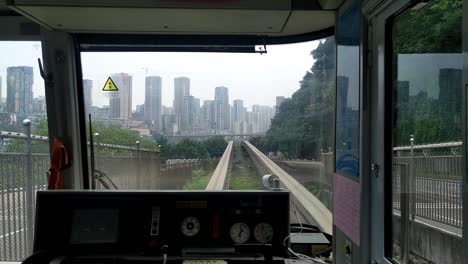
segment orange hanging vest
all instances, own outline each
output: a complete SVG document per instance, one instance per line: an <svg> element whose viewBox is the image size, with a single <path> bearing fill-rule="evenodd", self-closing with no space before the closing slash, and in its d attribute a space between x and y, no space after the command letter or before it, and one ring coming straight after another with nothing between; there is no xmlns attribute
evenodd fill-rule
<svg viewBox="0 0 468 264"><path fill-rule="evenodd" d="M54 189L63 189L63 177L62 170L70 166L67 152L65 147L61 140L56 138L53 143L52 150L51 165L49 171L49 175L48 188L49 190Z"/></svg>

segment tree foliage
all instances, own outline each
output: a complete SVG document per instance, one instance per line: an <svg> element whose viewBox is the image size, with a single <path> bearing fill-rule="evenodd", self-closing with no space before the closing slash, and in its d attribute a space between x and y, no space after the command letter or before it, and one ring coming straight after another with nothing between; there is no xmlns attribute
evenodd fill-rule
<svg viewBox="0 0 468 264"><path fill-rule="evenodd" d="M394 23L394 57L393 74L395 95L394 104L394 127L393 134L394 146L409 145L411 136L414 136L416 144L427 144L461 140L462 134L462 78L461 69L450 69L452 74L445 76L439 75L439 97L429 96L427 92L422 91L405 99L399 98L398 93L409 93L398 86L398 54L428 54L447 53L462 54L462 0L435 0L418 10L409 9L397 17Z"/></svg>
<svg viewBox="0 0 468 264"><path fill-rule="evenodd" d="M275 152L279 151L290 158L300 158L315 159L319 157L321 149L333 146L334 136L333 130L334 128L335 72L334 37L329 37L320 43L316 49L310 52L315 61L310 71L307 71L299 84L299 89L294 93L290 99L286 99L280 106L264 138L253 138L251 142L264 151Z"/></svg>
<svg viewBox="0 0 468 264"><path fill-rule="evenodd" d="M97 132L99 135L94 137L94 140L99 142L101 144L110 144L126 146L135 147L138 140L141 148L144 148L154 150L158 150L158 143L150 138L145 137L141 137L134 133L129 129L120 126L112 125L108 125L104 123L100 122L92 122L92 132L94 136ZM89 135L89 126L87 130L88 130L87 135Z"/></svg>
<svg viewBox="0 0 468 264"><path fill-rule="evenodd" d="M220 158L223 154L228 144L222 136L214 136L204 141L196 141L188 139L184 139L180 141L175 144L170 144L167 139L162 137L158 139L161 146L161 160L174 159L197 159Z"/></svg>
<svg viewBox="0 0 468 264"><path fill-rule="evenodd" d="M461 53L461 46L457 43L461 43L462 33L461 21L462 17L462 0L436 0L428 3L428 6L418 10L410 10L396 18L394 30L395 49L398 54L407 53L405 54L424 53Z"/></svg>

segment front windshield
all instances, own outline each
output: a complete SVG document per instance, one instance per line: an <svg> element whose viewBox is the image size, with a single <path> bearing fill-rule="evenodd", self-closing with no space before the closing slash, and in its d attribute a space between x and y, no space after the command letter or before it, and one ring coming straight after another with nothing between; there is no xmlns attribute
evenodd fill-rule
<svg viewBox="0 0 468 264"><path fill-rule="evenodd" d="M229 143L233 142L229 156L229 169L224 172L226 179L223 189L240 190L266 189L261 180L263 175L272 173L272 166L277 166L286 174L322 202L326 207L331 208L331 187L334 164L335 59L334 52L334 37L296 44L267 46L267 54L247 53L162 52L81 52L89 155L93 188L100 189L205 190L215 174ZM252 157L253 148L261 152L264 160L259 161ZM264 162L273 162L268 167Z"/></svg>

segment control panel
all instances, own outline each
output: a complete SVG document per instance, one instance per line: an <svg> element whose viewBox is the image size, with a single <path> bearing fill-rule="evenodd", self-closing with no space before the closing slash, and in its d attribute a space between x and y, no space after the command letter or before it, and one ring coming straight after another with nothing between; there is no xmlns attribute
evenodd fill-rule
<svg viewBox="0 0 468 264"><path fill-rule="evenodd" d="M118 191L44 191L38 192L34 252L62 252L66 255L80 256L105 255L142 257L149 256L177 256L183 259L228 259L235 256L255 255L265 250L274 257L282 257L286 255L284 240L289 234L289 193L282 191L225 191L219 192L191 191L126 192Z"/></svg>

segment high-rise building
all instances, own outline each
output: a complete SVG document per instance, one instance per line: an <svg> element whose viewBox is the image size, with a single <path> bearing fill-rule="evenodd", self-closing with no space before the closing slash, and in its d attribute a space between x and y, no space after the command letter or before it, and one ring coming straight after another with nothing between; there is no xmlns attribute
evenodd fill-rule
<svg viewBox="0 0 468 264"><path fill-rule="evenodd" d="M230 130L230 108L229 101L228 88L223 86L220 86L215 88L215 100L217 115L217 128L222 131Z"/></svg>
<svg viewBox="0 0 468 264"><path fill-rule="evenodd" d="M439 108L441 112L441 116L447 118L447 116L455 119L450 123L457 124L461 128L461 117L460 113L462 113L462 102L461 97L462 93L462 87L463 73L461 69L448 68L444 68L439 70Z"/></svg>
<svg viewBox="0 0 468 264"><path fill-rule="evenodd" d="M261 133L266 132L269 128L271 124L271 119L273 118L274 114L274 110L273 108L269 106L253 105L252 108L253 127L254 133Z"/></svg>
<svg viewBox="0 0 468 264"><path fill-rule="evenodd" d="M241 122L245 120L245 109L243 105L243 100L237 99L238 100L234 100L233 103L232 120L235 122Z"/></svg>
<svg viewBox="0 0 468 264"><path fill-rule="evenodd" d="M201 118L202 128L208 132L212 132L215 128L216 130L215 123L215 112L214 105L215 105L213 100L205 100L202 107L201 112Z"/></svg>
<svg viewBox="0 0 468 264"><path fill-rule="evenodd" d="M119 73L111 75L111 77L118 89L118 94L110 98L109 103L109 117L111 118L130 119L132 111L132 76L126 73Z"/></svg>
<svg viewBox="0 0 468 264"><path fill-rule="evenodd" d="M47 109L46 108L46 100L44 96L40 96L38 97L33 99L33 112L37 114L46 113Z"/></svg>
<svg viewBox="0 0 468 264"><path fill-rule="evenodd" d="M7 67L7 112L11 113L26 114L32 112L33 104L33 91L32 89L34 77L33 74L33 67L25 66L19 66L15 67Z"/></svg>
<svg viewBox="0 0 468 264"><path fill-rule="evenodd" d="M190 96L190 79L186 77L178 77L174 79L174 93L173 110L176 117L179 130L180 132L180 129L185 127L184 121L188 118L183 115L184 113L184 99L186 96Z"/></svg>
<svg viewBox="0 0 468 264"><path fill-rule="evenodd" d="M161 117L162 115L162 81L161 77L157 76L148 76L145 80L145 120L151 125L151 129L155 131L161 131L162 127L162 121Z"/></svg>
<svg viewBox="0 0 468 264"><path fill-rule="evenodd" d="M185 96L184 99L183 114L182 116L184 117L183 124L184 126L181 127L181 132L188 134L192 134L198 130L198 124L197 122L199 118L200 110L200 99L196 98L193 96Z"/></svg>
<svg viewBox="0 0 468 264"><path fill-rule="evenodd" d="M279 109L279 108L283 102L284 102L285 98L284 96L276 96L276 110L278 113Z"/></svg>
<svg viewBox="0 0 468 264"><path fill-rule="evenodd" d="M337 87L336 98L337 105L337 109L341 110L337 111L337 119L339 119L344 118L346 110L348 106L348 98L349 82L349 78L345 76L337 76L336 87Z"/></svg>
<svg viewBox="0 0 468 264"><path fill-rule="evenodd" d="M108 119L109 117L110 108L108 105L104 105L103 107L92 106L91 109L92 115L94 120L95 119Z"/></svg>
<svg viewBox="0 0 468 264"><path fill-rule="evenodd" d="M172 107L162 106L162 115L170 115L174 114L173 108Z"/></svg>
<svg viewBox="0 0 468 264"><path fill-rule="evenodd" d="M136 112L135 110L132 114L132 120L141 121L145 121L145 105L143 104L139 104L141 105L136 105Z"/></svg>
<svg viewBox="0 0 468 264"><path fill-rule="evenodd" d="M88 118L88 116L91 110L92 102L92 80L87 79L83 79L83 90L84 102L86 118Z"/></svg>
<svg viewBox="0 0 468 264"><path fill-rule="evenodd" d="M398 104L405 103L405 104L409 103L409 91L410 85L409 81L399 81L397 82L396 99L397 97L396 102L400 103ZM440 84L440 81L439 82Z"/></svg>
<svg viewBox="0 0 468 264"><path fill-rule="evenodd" d="M178 133L178 131L176 115L172 114L163 114L162 117L162 131L164 135L172 135Z"/></svg>
<svg viewBox="0 0 468 264"><path fill-rule="evenodd" d="M231 113L232 124L231 127L232 132L235 133L239 134L245 133L245 114L246 110L244 106L243 105L243 101L239 99L233 101L233 105Z"/></svg>

